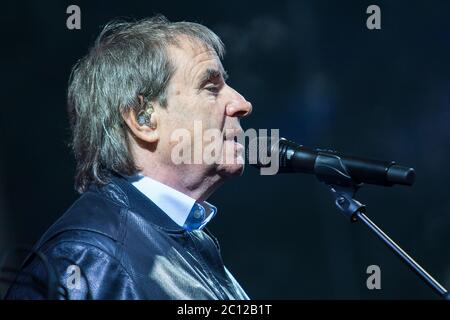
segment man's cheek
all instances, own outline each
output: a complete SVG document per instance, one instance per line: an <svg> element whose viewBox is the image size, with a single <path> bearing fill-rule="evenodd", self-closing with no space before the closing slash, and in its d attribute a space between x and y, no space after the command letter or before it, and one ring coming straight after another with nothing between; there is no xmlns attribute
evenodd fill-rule
<svg viewBox="0 0 450 320"><path fill-rule="evenodd" d="M235 145L234 141L231 141L227 140L229 141L224 141L222 147L222 163L230 165L232 164L236 164L237 162L236 160L237 156L236 143Z"/></svg>

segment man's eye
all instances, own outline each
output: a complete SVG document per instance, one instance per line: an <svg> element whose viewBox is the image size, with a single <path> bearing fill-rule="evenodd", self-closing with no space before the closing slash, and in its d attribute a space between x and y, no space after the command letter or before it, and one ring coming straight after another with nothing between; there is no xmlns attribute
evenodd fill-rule
<svg viewBox="0 0 450 320"><path fill-rule="evenodd" d="M206 89L206 90L213 93L218 93L219 91L219 87L215 86L209 86L204 88Z"/></svg>

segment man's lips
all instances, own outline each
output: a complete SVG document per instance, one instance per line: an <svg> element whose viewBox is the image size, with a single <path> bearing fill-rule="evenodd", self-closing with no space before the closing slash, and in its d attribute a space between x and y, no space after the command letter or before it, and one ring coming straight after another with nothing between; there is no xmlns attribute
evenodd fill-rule
<svg viewBox="0 0 450 320"><path fill-rule="evenodd" d="M235 156L242 156L243 150L244 150L244 146L240 143L237 141L241 141L238 137L242 137L244 133L242 129L227 129L224 134L224 142L227 143L232 143Z"/></svg>

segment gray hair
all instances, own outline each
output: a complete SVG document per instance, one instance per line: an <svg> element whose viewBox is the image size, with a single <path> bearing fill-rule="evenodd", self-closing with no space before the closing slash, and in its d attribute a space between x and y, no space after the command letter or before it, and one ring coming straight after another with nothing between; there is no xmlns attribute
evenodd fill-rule
<svg viewBox="0 0 450 320"><path fill-rule="evenodd" d="M76 159L75 189L80 193L84 192L91 183L102 185L108 183L111 172L127 175L132 175L138 171L132 156L128 139L127 130L122 114L133 107L137 114L143 106L139 102L139 95L143 96L145 101L157 101L164 107L167 103L166 90L175 68L169 57L168 46L179 45L180 37L183 35L213 49L221 59L224 53L224 46L219 37L206 27L197 23L185 22L170 22L163 16L159 15L154 17L132 22L112 22L105 26L86 56L79 60L73 68L69 79L68 96L68 110L72 133L71 145Z"/></svg>

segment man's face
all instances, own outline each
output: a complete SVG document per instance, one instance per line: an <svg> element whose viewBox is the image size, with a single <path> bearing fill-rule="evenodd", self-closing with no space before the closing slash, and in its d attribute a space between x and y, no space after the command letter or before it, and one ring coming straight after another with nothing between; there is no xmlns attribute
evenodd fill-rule
<svg viewBox="0 0 450 320"><path fill-rule="evenodd" d="M173 161L173 157L179 156L179 152L174 152L174 148L188 150L191 163L185 169L206 175L217 174L224 177L239 174L243 171L243 147L234 141L234 136L243 132L238 119L251 113L252 106L240 94L225 83L226 77L223 67L215 51L202 45L197 41L185 38L180 41L180 45L170 47L169 53L176 70L169 84L167 94L167 108L161 108L159 120L160 138L158 147L166 161ZM180 137L189 131L190 139L184 139Z"/></svg>

